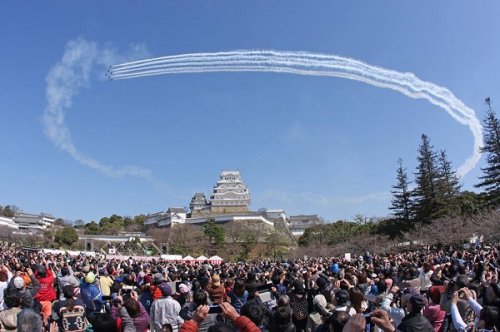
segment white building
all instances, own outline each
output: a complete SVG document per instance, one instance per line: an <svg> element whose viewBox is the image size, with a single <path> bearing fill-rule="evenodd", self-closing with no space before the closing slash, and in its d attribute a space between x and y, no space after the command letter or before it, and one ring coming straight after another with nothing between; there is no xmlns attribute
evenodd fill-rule
<svg viewBox="0 0 500 332"><path fill-rule="evenodd" d="M195 193L195 194L192 198L190 205L191 214L197 215L210 212L210 205L206 198L204 193Z"/></svg>
<svg viewBox="0 0 500 332"><path fill-rule="evenodd" d="M145 220L144 223L147 228L153 227L157 227L158 225L159 219L163 218L166 214L166 211L161 211L156 213L150 214L147 215Z"/></svg>
<svg viewBox="0 0 500 332"><path fill-rule="evenodd" d="M0 216L0 227L6 227L14 229L19 229L19 225L18 225L14 222L12 218L8 218L6 217Z"/></svg>
<svg viewBox="0 0 500 332"><path fill-rule="evenodd" d="M55 222L55 218L51 214L43 213L37 214L33 214L22 212L17 212L12 220L19 226L19 229L35 229L44 230L49 227Z"/></svg>
<svg viewBox="0 0 500 332"><path fill-rule="evenodd" d="M261 211L263 215L264 215L269 219L273 220L274 221L285 221L287 220L286 211L283 209L264 209Z"/></svg>
<svg viewBox="0 0 500 332"><path fill-rule="evenodd" d="M313 226L323 224L322 220L316 215L299 215L297 216L290 216L287 226L294 236L301 236L304 234L305 230Z"/></svg>
<svg viewBox="0 0 500 332"><path fill-rule="evenodd" d="M166 211L163 211L148 215L145 221L145 225L149 228L156 227L168 227L174 224L183 224L186 222L186 218L187 214L184 208L170 208Z"/></svg>
<svg viewBox="0 0 500 332"><path fill-rule="evenodd" d="M213 192L210 199L211 209L211 213L222 213L247 212L250 204L250 194L248 188L242 179L239 171L224 170L220 174L219 179L213 189Z"/></svg>

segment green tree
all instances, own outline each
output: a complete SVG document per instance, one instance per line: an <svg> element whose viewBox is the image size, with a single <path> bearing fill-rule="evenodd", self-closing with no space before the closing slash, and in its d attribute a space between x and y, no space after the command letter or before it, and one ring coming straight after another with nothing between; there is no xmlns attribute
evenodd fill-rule
<svg viewBox="0 0 500 332"><path fill-rule="evenodd" d="M247 260L250 253L255 247L257 245L258 241L258 235L253 232L247 232L244 236L243 241L241 244L241 250L239 251L239 255L238 260Z"/></svg>
<svg viewBox="0 0 500 332"><path fill-rule="evenodd" d="M126 229L127 229L134 224L134 222L132 218L130 217L125 217L123 220L123 224Z"/></svg>
<svg viewBox="0 0 500 332"><path fill-rule="evenodd" d="M75 219L74 226L76 228L83 228L85 226L85 222L81 219L77 219L76 221Z"/></svg>
<svg viewBox="0 0 500 332"><path fill-rule="evenodd" d="M55 225L59 226L64 227L66 224L64 220L65 219L59 218L58 218L54 221L54 225Z"/></svg>
<svg viewBox="0 0 500 332"><path fill-rule="evenodd" d="M85 230L85 234L90 235L97 235L102 233L101 226L94 221L91 222L86 224L85 224L84 228Z"/></svg>
<svg viewBox="0 0 500 332"><path fill-rule="evenodd" d="M16 206L14 205L8 205L4 207L2 211L2 215L9 218L13 218L20 209Z"/></svg>
<svg viewBox="0 0 500 332"><path fill-rule="evenodd" d="M438 157L438 167L437 192L437 203L439 207L437 214L438 217L448 215L456 215L460 213L460 209L458 200L458 196L460 193L461 185L458 177L453 169L445 151L441 150Z"/></svg>
<svg viewBox="0 0 500 332"><path fill-rule="evenodd" d="M415 218L417 222L429 223L436 217L438 205L436 200L437 196L437 182L439 177L439 173L437 167L437 156L431 145L428 137L424 134L421 135L421 143L419 147L417 161L418 159L417 171L415 174L415 182L416 186L412 193L414 205Z"/></svg>
<svg viewBox="0 0 500 332"><path fill-rule="evenodd" d="M119 231L123 230L124 225L124 221L122 217L118 215L114 214L109 217L104 217L99 221L99 225L103 233L116 235Z"/></svg>
<svg viewBox="0 0 500 332"><path fill-rule="evenodd" d="M469 217L475 215L479 213L481 209L482 201L480 195L470 191L463 191L458 195L457 199L460 210L460 215Z"/></svg>
<svg viewBox="0 0 500 332"><path fill-rule="evenodd" d="M480 182L474 186L484 189L484 197L486 206L491 207L495 207L500 205L500 121L496 116L491 107L490 99L489 96L486 100L488 108L487 114L483 122L484 134L484 144L481 148L481 153L486 154L487 167L481 168L483 175L479 178Z"/></svg>
<svg viewBox="0 0 500 332"><path fill-rule="evenodd" d="M274 231L267 235L266 239L267 247L273 258L281 258L286 252L288 248L289 243L286 238L283 234L275 230Z"/></svg>
<svg viewBox="0 0 500 332"><path fill-rule="evenodd" d="M394 196L391 202L391 206L389 209L393 211L393 215L398 221L407 223L410 222L412 201L411 200L411 192L409 189L409 185L408 176L406 170L403 166L403 161L400 157L398 160L397 177L397 182L392 188L391 194Z"/></svg>
<svg viewBox="0 0 500 332"><path fill-rule="evenodd" d="M204 234L209 237L211 243L215 243L216 246L219 247L223 245L225 241L225 233L223 228L216 224L214 219L211 219L203 226Z"/></svg>
<svg viewBox="0 0 500 332"><path fill-rule="evenodd" d="M134 218L134 223L135 223L140 226L144 226L144 223L146 219L146 216L142 214L140 215L136 215Z"/></svg>
<svg viewBox="0 0 500 332"><path fill-rule="evenodd" d="M60 245L65 245L71 247L71 245L78 241L79 237L77 232L76 231L73 227L65 227L62 229L57 230L54 236L54 241Z"/></svg>

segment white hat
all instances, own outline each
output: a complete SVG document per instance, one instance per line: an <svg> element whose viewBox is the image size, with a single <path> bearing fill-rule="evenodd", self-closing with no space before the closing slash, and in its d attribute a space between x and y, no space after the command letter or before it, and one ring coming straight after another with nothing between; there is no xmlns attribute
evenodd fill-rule
<svg viewBox="0 0 500 332"><path fill-rule="evenodd" d="M13 283L15 287L15 288L20 289L22 289L24 287L25 283L23 278L21 277L15 277Z"/></svg>

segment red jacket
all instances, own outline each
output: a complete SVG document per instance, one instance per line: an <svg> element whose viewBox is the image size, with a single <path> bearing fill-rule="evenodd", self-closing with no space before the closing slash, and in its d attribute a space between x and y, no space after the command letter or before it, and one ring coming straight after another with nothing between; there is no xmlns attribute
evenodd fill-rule
<svg viewBox="0 0 500 332"><path fill-rule="evenodd" d="M233 322L236 329L242 332L261 332L260 328L251 321L248 317L244 316L241 316L238 318ZM192 320L189 320L184 322L179 331L180 332L198 332L198 326L196 322Z"/></svg>
<svg viewBox="0 0 500 332"><path fill-rule="evenodd" d="M36 274L35 275L40 284L40 288L38 292L36 294L34 298L39 301L54 301L56 298L56 294L53 286L54 284L54 276L51 270L47 268L46 273L46 277L41 277Z"/></svg>

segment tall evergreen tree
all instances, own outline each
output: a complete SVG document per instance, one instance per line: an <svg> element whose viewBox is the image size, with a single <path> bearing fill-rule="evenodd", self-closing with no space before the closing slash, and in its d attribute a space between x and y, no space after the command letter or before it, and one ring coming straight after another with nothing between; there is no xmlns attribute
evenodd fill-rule
<svg viewBox="0 0 500 332"><path fill-rule="evenodd" d="M431 145L428 137L424 134L421 135L421 143L418 150L419 154L417 158L418 162L417 171L415 174L415 184L416 186L412 193L415 212L415 218L417 222L421 222L428 223L437 216L438 208L436 199L437 197L437 189L439 174L437 167L437 158L436 153Z"/></svg>
<svg viewBox="0 0 500 332"><path fill-rule="evenodd" d="M495 207L500 205L500 121L496 116L491 107L490 97L486 98L486 102L488 109L486 116L483 122L484 134L484 145L480 151L486 155L487 167L481 168L483 175L479 178L480 182L475 186L478 188L482 188L484 191L484 196L487 206Z"/></svg>
<svg viewBox="0 0 500 332"><path fill-rule="evenodd" d="M438 171L437 188L436 192L437 196L437 203L439 207L438 216L449 215L454 215L460 213L459 202L459 196L461 187L460 180L453 169L445 151L441 150L438 157Z"/></svg>
<svg viewBox="0 0 500 332"><path fill-rule="evenodd" d="M408 187L410 183L408 180L408 176L405 168L403 168L403 161L400 157L398 160L397 177L397 182L392 188L394 189L390 192L393 196L390 209L392 210L394 215L398 221L409 222L411 215L411 192Z"/></svg>

